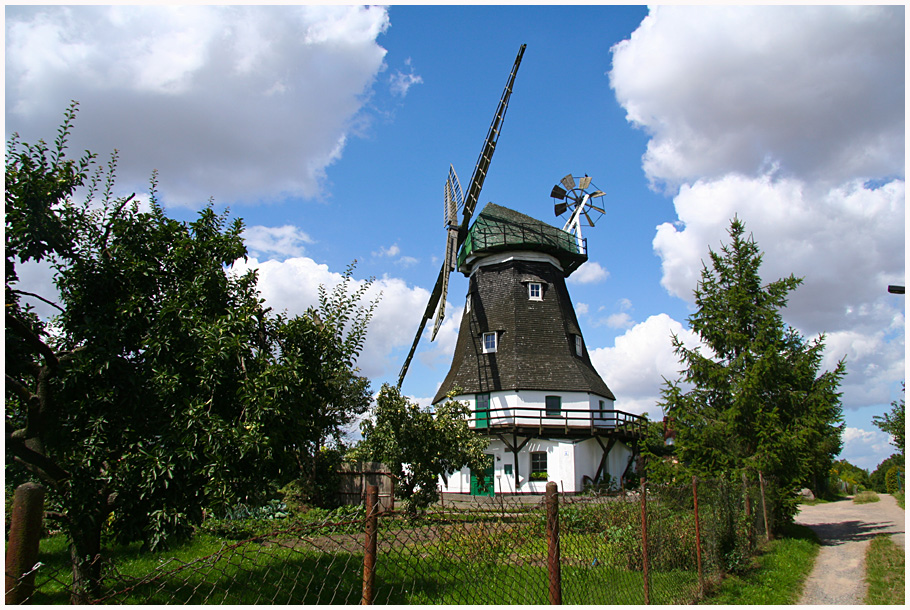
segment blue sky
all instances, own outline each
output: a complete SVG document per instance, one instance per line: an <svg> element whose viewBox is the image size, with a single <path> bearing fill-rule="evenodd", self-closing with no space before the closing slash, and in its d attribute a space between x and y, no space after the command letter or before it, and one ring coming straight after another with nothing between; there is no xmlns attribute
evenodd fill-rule
<svg viewBox="0 0 910 610"><path fill-rule="evenodd" d="M518 48L527 45L496 153L480 197L555 224L549 190L564 174L589 174L605 195L606 215L586 233L590 259L569 284L593 362L617 397L617 408L661 417L656 405L662 377L675 377L678 365L668 342L671 331L695 345L685 321L692 312L692 293L709 246L719 249L733 214L739 215L765 253L763 275L769 281L792 273L805 277L784 317L809 338L826 332L826 369L846 355L844 457L868 469L891 453L887 437L870 424L899 395L904 373L904 299L886 292L887 284L904 284L904 7L771 7L515 6L51 7L6 7L6 136L17 130L25 141L52 138L70 98L81 102L71 149L120 153L119 186L143 196L152 169L158 168L161 196L170 215L189 219L209 198L246 221L251 258L239 268L258 267L262 293L272 307L298 313L315 303L318 284L331 284L354 258L357 278L376 277L375 290L384 293L359 365L375 386L395 380L437 275L444 249L443 184L451 163L466 186ZM425 336L402 389L425 403L448 371L467 279L452 275L447 321L434 344ZM49 290L49 270L33 266L25 277L36 290Z"/></svg>

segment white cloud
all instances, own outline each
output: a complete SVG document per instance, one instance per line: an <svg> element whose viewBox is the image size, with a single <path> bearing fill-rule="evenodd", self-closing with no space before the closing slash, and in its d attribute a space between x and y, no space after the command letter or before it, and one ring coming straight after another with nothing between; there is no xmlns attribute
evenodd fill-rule
<svg viewBox="0 0 910 610"><path fill-rule="evenodd" d="M70 150L90 149L103 155L117 147L122 150L117 182L125 189L143 189L153 168L159 169L161 192L168 194L166 204L199 205L211 196L223 203L320 195L325 168L339 157L369 90L383 66L385 51L375 40L389 25L387 10L379 7L331 6L19 6L6 9L6 135L18 130L24 141L35 141L59 123L71 98L82 103Z"/></svg>
<svg viewBox="0 0 910 610"><path fill-rule="evenodd" d="M589 313L589 304L579 302L575 306L575 310L577 315L585 315Z"/></svg>
<svg viewBox="0 0 910 610"><path fill-rule="evenodd" d="M373 257L393 257L397 256L400 252L400 248L397 244L393 244L393 245L387 248L380 248L380 250L372 253Z"/></svg>
<svg viewBox="0 0 910 610"><path fill-rule="evenodd" d="M285 225L280 227L253 226L245 228L243 236L244 241L248 249L250 256L259 259L272 255L277 255L282 258L294 256L302 256L305 251L304 244L313 244L313 240L303 231L293 225Z"/></svg>
<svg viewBox="0 0 910 610"><path fill-rule="evenodd" d="M606 319L605 324L611 328L629 328L635 323L629 314L625 312L619 312L611 315Z"/></svg>
<svg viewBox="0 0 910 610"><path fill-rule="evenodd" d="M840 457L857 466L871 472L885 459L896 452L896 448L890 444L890 436L878 430L869 431L857 428L846 427L843 434L844 447L841 453Z"/></svg>
<svg viewBox="0 0 910 610"><path fill-rule="evenodd" d="M384 276L376 280L364 297L364 304L382 295L369 327L363 350L357 362L363 374L371 378L379 377L396 371L400 363L392 360L392 352L405 345L409 346L416 328L413 311L423 311L429 298L429 292L422 288L409 286L401 279ZM250 267L258 270L258 286L267 306L277 311L286 311L291 315L302 314L309 306L318 306L318 288L321 283L330 289L342 280L341 274L330 270L327 265L319 264L307 257L297 257L280 261L270 260L261 262L251 257L246 264L239 260L234 266L235 271L241 273ZM354 280L353 290L362 285L365 280Z"/></svg>
<svg viewBox="0 0 910 610"><path fill-rule="evenodd" d="M651 183L673 193L678 222L659 225L653 243L663 267L662 285L672 294L690 302L710 246L716 251L729 240L726 231L734 214L743 220L764 253L761 273L766 282L793 274L806 280L791 296L783 318L809 336L828 332L827 368L847 353L844 405L849 408L872 404L887 395L887 387L903 377L903 299L886 294L887 284L904 284L905 197L904 166L904 8L895 6L824 6L695 7L663 6L654 8L630 38L614 47L611 83L630 120L651 136L642 166Z"/></svg>
<svg viewBox="0 0 910 610"><path fill-rule="evenodd" d="M415 74L409 57L405 62L406 67L409 69L408 73L404 73L399 70L389 77L390 89L393 94L400 97L404 97L412 86L416 84L423 84L423 78Z"/></svg>
<svg viewBox="0 0 910 610"><path fill-rule="evenodd" d="M841 180L903 173L904 140L904 7L860 6L715 6L709 7L655 6L630 39L615 45L610 80L629 120L651 134L643 165L651 181L672 187L694 179L719 177L729 172L752 174L770 166L809 178Z"/></svg>
<svg viewBox="0 0 910 610"><path fill-rule="evenodd" d="M660 389L665 379L676 380L681 366L672 346L671 335L675 333L687 347L693 348L699 345L698 337L666 314L657 314L631 328L624 334L616 338L613 347L590 349L592 363L615 395L617 409L635 413L648 413L652 420L660 420L663 414L657 404L660 399Z"/></svg>
<svg viewBox="0 0 910 610"><path fill-rule="evenodd" d="M606 280L609 276L609 272L598 263L591 261L587 261L578 268L567 280L569 283L582 284L588 284L597 283Z"/></svg>

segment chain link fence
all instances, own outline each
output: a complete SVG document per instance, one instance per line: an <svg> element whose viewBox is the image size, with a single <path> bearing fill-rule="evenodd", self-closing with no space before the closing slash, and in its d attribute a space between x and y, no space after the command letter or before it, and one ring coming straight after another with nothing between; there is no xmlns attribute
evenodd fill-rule
<svg viewBox="0 0 910 610"><path fill-rule="evenodd" d="M124 574L113 561L103 564L101 589L91 596L92 603L143 604L529 604L680 604L696 602L721 575L742 566L769 535L760 482L695 481L679 485L641 485L638 490L597 495L560 496L552 483L546 496L526 497L506 496L467 498L457 503L438 504L412 515L402 511L382 511L375 498L367 493L367 518L294 527L227 544L206 556L184 561L177 558L162 561L141 578ZM67 578L61 572L45 573L40 564L32 571L36 581L29 602L47 602L41 591L47 586L66 587Z"/></svg>

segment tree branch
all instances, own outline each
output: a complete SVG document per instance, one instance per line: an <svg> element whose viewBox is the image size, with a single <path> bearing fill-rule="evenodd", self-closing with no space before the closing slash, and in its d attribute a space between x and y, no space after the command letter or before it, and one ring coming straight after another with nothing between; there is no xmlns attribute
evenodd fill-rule
<svg viewBox="0 0 910 610"><path fill-rule="evenodd" d="M22 295L33 297L38 299L62 312L65 312L64 308L49 300L37 294L21 290L15 289L11 289L11 291L17 294Z"/></svg>
<svg viewBox="0 0 910 610"><path fill-rule="evenodd" d="M7 433L6 438L6 450L13 454L16 460L21 463L39 477L56 487L63 481L69 478L69 474L52 460L46 456L28 447L24 440Z"/></svg>
<svg viewBox="0 0 910 610"><path fill-rule="evenodd" d="M56 369L59 364L58 358L54 351L42 340L23 322L8 312L6 312L6 325L14 332L24 339L32 348L43 356L49 367Z"/></svg>

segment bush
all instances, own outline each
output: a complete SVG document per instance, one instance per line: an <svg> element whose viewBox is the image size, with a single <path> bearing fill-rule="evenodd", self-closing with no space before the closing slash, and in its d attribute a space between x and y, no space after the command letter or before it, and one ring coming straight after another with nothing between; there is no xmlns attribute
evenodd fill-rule
<svg viewBox="0 0 910 610"><path fill-rule="evenodd" d="M873 491L862 491L854 497L853 502L859 504L871 503L880 501L877 493Z"/></svg>
<svg viewBox="0 0 910 610"><path fill-rule="evenodd" d="M888 470L885 477L885 481L887 493L892 495L903 492L905 484L904 467L894 465Z"/></svg>

